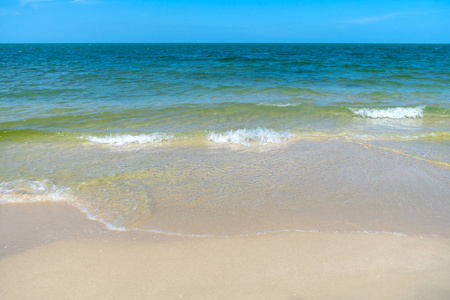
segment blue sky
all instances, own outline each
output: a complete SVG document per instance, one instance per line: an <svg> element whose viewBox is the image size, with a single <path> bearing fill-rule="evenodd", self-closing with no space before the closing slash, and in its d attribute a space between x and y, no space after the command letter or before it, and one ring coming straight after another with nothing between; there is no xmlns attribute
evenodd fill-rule
<svg viewBox="0 0 450 300"><path fill-rule="evenodd" d="M450 0L411 0L407 1L383 0L374 1L352 0L277 0L239 0L221 1L213 0L65 0L0 0L0 42L190 42L338 42L437 43L450 43Z"/></svg>

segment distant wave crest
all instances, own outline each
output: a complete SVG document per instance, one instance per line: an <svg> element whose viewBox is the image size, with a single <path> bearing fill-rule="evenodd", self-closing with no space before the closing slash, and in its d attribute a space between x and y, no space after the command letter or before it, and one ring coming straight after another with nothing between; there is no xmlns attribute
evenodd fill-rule
<svg viewBox="0 0 450 300"><path fill-rule="evenodd" d="M412 118L416 118L423 117L425 106L419 106L415 107L405 107L383 108L378 109L376 108L349 108L354 114L367 118L386 118L393 119Z"/></svg>
<svg viewBox="0 0 450 300"><path fill-rule="evenodd" d="M96 143L113 145L117 145L117 146L121 145L136 144L134 143L141 144L159 142L170 140L174 136L163 133L154 133L152 134L128 135L130 134L113 136L113 135L103 137L89 136L84 138L88 139L91 142Z"/></svg>
<svg viewBox="0 0 450 300"><path fill-rule="evenodd" d="M207 140L216 143L224 143L239 144L247 146L251 146L254 144L264 145L269 144L278 144L286 141L293 136L289 131L276 131L272 129L260 128L254 129L242 129L226 131L225 133L220 133L212 132L208 134Z"/></svg>
<svg viewBox="0 0 450 300"><path fill-rule="evenodd" d="M263 103L261 104L256 104L259 106L265 106L280 107L284 108L285 107L292 107L299 106L303 105L300 103Z"/></svg>

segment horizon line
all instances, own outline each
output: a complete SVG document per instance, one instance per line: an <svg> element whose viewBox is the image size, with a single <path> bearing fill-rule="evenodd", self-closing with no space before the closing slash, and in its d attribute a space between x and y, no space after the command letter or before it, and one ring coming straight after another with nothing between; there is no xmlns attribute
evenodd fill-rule
<svg viewBox="0 0 450 300"><path fill-rule="evenodd" d="M450 44L450 42L0 42L0 44Z"/></svg>

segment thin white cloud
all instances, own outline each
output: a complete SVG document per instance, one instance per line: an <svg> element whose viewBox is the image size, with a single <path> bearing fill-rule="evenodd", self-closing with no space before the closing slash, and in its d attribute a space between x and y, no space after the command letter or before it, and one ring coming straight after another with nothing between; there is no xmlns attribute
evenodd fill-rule
<svg viewBox="0 0 450 300"><path fill-rule="evenodd" d="M436 13L436 11L431 12L419 11L410 11L408 12L403 12L393 13L382 15L371 17L356 19L347 21L344 23L361 24L365 24L377 22L384 20L406 15L421 15L433 13Z"/></svg>
<svg viewBox="0 0 450 300"><path fill-rule="evenodd" d="M372 17L356 19L348 21L346 22L349 23L360 24L364 24L376 22L387 19L392 18L396 16L401 15L401 13L393 13L389 14Z"/></svg>

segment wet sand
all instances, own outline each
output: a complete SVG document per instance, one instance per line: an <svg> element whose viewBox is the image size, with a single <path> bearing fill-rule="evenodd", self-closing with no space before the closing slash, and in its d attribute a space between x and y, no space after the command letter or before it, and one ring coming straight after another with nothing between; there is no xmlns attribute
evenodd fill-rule
<svg viewBox="0 0 450 300"><path fill-rule="evenodd" d="M0 205L2 256L0 260L0 271L4 274L0 284L0 299L246 299L450 299L450 240L446 238L413 236L399 236L391 234L300 232L285 232L247 236L219 237L183 237L133 231L127 232L109 232L98 222L87 220L82 213L67 205L51 203L31 204ZM5 251L5 246L14 249Z"/></svg>

